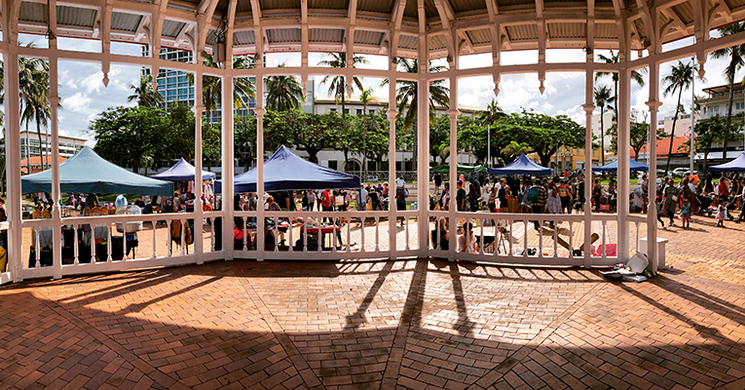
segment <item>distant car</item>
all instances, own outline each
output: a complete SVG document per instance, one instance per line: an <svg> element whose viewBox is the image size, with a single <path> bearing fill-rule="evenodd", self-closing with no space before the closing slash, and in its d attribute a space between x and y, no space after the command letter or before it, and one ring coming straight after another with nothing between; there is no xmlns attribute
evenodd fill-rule
<svg viewBox="0 0 745 390"><path fill-rule="evenodd" d="M366 179L366 181L371 182L377 182L379 181L379 177L376 175L368 175Z"/></svg>
<svg viewBox="0 0 745 390"><path fill-rule="evenodd" d="M672 174L677 177L684 178L682 177L687 177L691 175L691 172L689 168L677 168L673 170ZM693 173L694 175L698 174L698 171L694 170Z"/></svg>
<svg viewBox="0 0 745 390"><path fill-rule="evenodd" d="M666 170L662 169L657 169L656 173L657 175L657 177L664 177L668 176L673 173L671 172L667 172Z"/></svg>

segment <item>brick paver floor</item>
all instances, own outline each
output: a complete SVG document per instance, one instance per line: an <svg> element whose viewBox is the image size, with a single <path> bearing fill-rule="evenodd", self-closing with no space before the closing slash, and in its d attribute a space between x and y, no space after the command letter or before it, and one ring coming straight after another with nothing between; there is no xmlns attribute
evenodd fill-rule
<svg viewBox="0 0 745 390"><path fill-rule="evenodd" d="M47 388L60 389L131 388L382 389L580 388L663 389L745 388L745 243L742 225L728 224L726 229L714 227L713 219L695 217L690 231L676 227L660 230L660 236L668 238L667 255L671 268L645 284L606 282L598 270L511 267L430 260L319 262L287 262L221 261L203 265L33 281L0 287L0 388Z"/></svg>

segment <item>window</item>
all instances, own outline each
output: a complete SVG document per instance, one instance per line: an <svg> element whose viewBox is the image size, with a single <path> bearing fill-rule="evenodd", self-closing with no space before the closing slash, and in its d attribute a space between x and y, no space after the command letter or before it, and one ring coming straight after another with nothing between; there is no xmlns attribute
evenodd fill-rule
<svg viewBox="0 0 745 390"><path fill-rule="evenodd" d="M369 111L369 114L375 114L375 110L371 110L373 109L367 111Z"/></svg>
<svg viewBox="0 0 745 390"><path fill-rule="evenodd" d="M736 107L735 105L736 110L741 110L745 109L745 103L741 102L736 102Z"/></svg>
<svg viewBox="0 0 745 390"><path fill-rule="evenodd" d="M337 112L337 109L335 108L331 108L330 107L329 112Z"/></svg>
<svg viewBox="0 0 745 390"><path fill-rule="evenodd" d="M361 109L356 109L356 115L358 115L358 116L363 114L363 110Z"/></svg>
<svg viewBox="0 0 745 390"><path fill-rule="evenodd" d="M338 162L334 160L330 160L329 162L328 160L328 168L336 170L338 169Z"/></svg>
<svg viewBox="0 0 745 390"><path fill-rule="evenodd" d="M344 110L344 114L349 114L350 111L348 111L350 110L345 108Z"/></svg>

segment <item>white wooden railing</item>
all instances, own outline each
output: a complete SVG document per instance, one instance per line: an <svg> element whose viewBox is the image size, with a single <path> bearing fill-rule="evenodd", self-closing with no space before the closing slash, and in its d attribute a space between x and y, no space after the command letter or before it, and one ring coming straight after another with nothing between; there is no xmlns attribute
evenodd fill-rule
<svg viewBox="0 0 745 390"><path fill-rule="evenodd" d="M587 217L583 214L527 214L454 212L456 223L449 223L449 248L444 250L439 234L432 234L441 219L451 220L450 211L367 211L263 212L263 217L275 227L264 230L255 212L236 211L232 213L218 211L201 213L203 221L196 221L197 213L152 214L146 215L116 215L62 218L60 227L72 228L72 243L65 242L65 253L51 242L53 262L48 261L49 254L38 249L30 256L23 256L22 279L116 271L129 269L201 263L205 261L236 258L280 260L390 259L420 256L496 263L549 266L607 266L619 261L618 257L605 249L618 244L618 216L614 214L591 214L591 232L597 236L595 242L580 250L586 240L584 225ZM630 232L629 256L633 254L647 231L647 215L630 215L624 228ZM469 221L473 224L479 252L467 253L457 249L457 236L462 233L463 223ZM125 234L117 231L116 224L124 225L141 221L147 228L137 232L138 250L129 252ZM172 244L171 227L175 221L192 226L193 242L187 245ZM51 231L52 219L23 220L22 229ZM25 234L24 248L42 248L41 234ZM90 226L90 249L81 244L80 227ZM0 274L3 283L12 280L9 271ZM224 229L220 238L216 233L216 218ZM182 227L177 241L184 243L186 233ZM275 244L267 243L267 234L276 235ZM0 231L9 229L8 222L0 222ZM232 215L233 221L223 223L226 214ZM104 246L96 246L96 232ZM538 221L540 228L535 230L533 221ZM427 220L419 220L425 214ZM158 227L159 222L167 228Z"/></svg>

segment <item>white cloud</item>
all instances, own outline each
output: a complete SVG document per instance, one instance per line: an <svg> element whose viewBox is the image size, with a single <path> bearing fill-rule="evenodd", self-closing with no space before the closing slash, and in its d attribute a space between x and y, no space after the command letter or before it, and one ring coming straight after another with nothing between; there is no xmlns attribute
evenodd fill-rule
<svg viewBox="0 0 745 390"><path fill-rule="evenodd" d="M65 110L69 110L73 112L82 113L87 113L90 108L90 104L93 100L86 93L78 92L73 95L69 97L63 99L61 103ZM60 118L61 120L65 118Z"/></svg>

